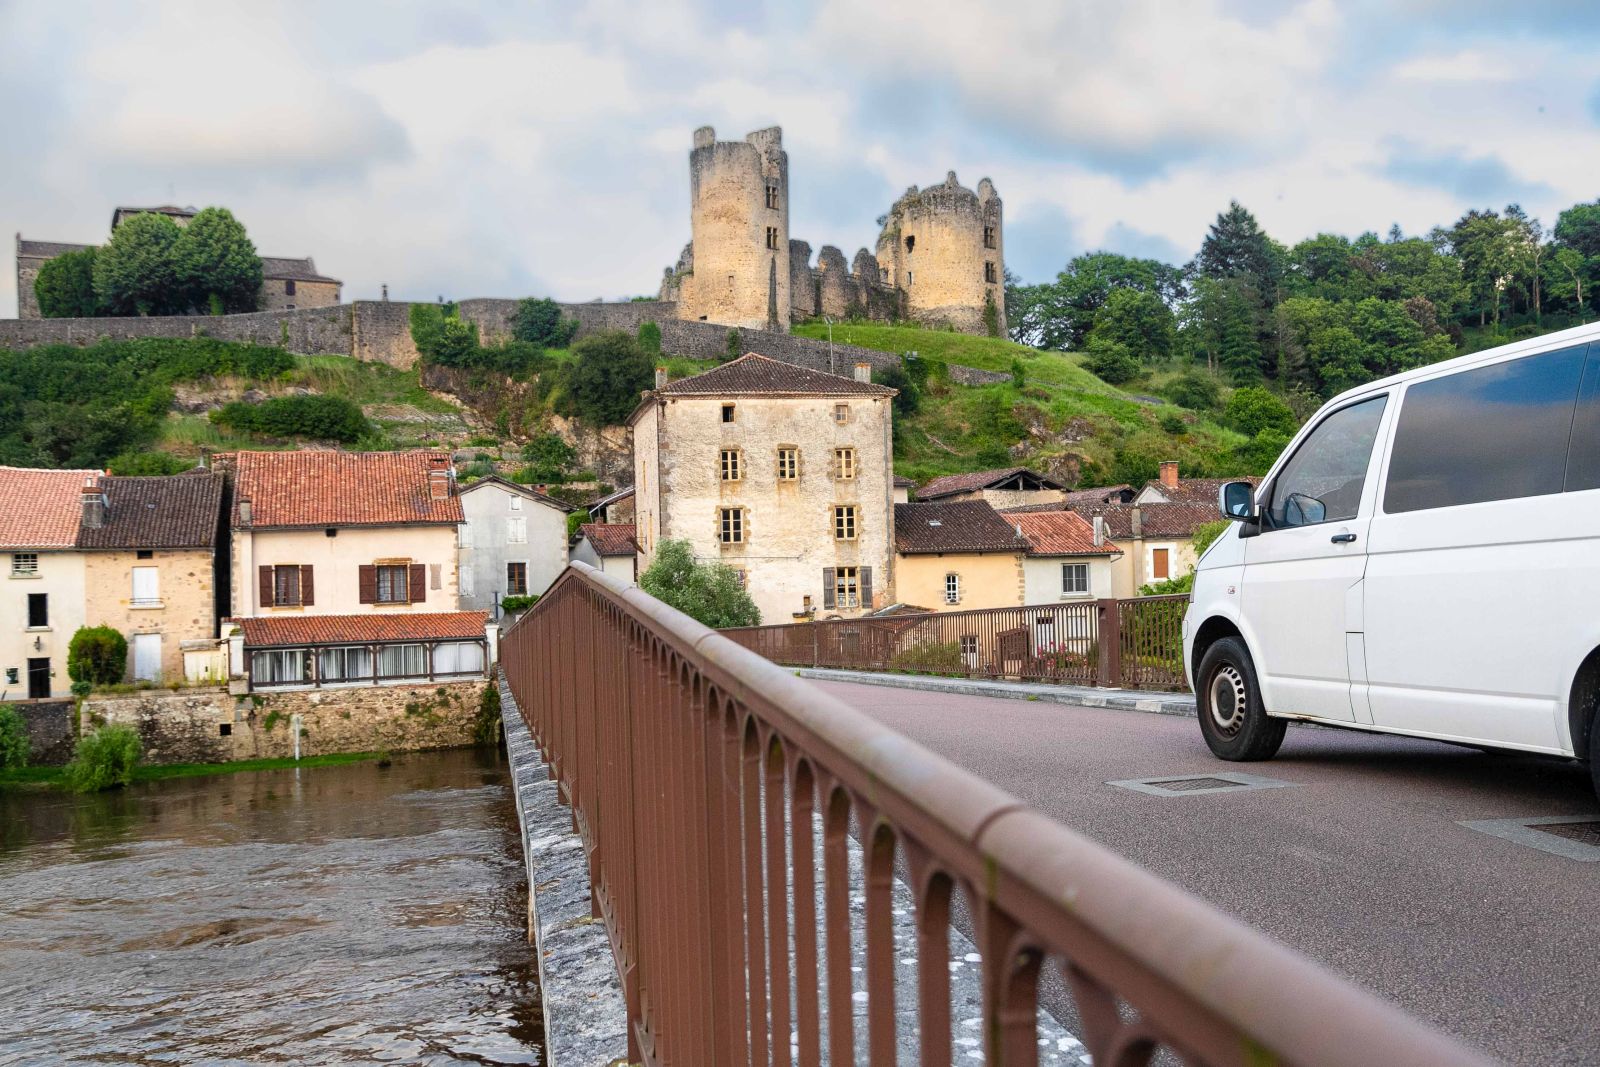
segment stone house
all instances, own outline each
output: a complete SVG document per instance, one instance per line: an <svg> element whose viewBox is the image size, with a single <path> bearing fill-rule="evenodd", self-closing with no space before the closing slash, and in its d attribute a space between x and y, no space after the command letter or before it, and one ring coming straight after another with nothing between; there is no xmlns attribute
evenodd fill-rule
<svg viewBox="0 0 1600 1067"><path fill-rule="evenodd" d="M985 501L997 509L1020 506L1060 504L1065 496L1065 487L1055 480L1022 467L1011 467L934 478L917 490L916 495L919 502Z"/></svg>
<svg viewBox="0 0 1600 1067"><path fill-rule="evenodd" d="M86 556L76 550L81 510L79 499L83 485L102 476L99 470L44 470L0 466L0 584L0 700L64 698L72 692L67 663L70 640L85 621Z"/></svg>
<svg viewBox="0 0 1600 1067"><path fill-rule="evenodd" d="M498 619L501 598L511 595L541 595L568 564L566 518L573 507L532 489L492 475L467 484L458 495L465 519L458 531L459 561L459 604L462 609L486 611Z"/></svg>
<svg viewBox="0 0 1600 1067"><path fill-rule="evenodd" d="M593 521L597 523L631 525L635 522L634 486L626 486L596 500L589 504L587 508Z"/></svg>
<svg viewBox="0 0 1600 1067"><path fill-rule="evenodd" d="M899 504L894 507L896 564L895 586L899 602L945 611L1017 606L1024 602L1025 584L1024 560L1030 546L1015 526L983 500L964 501Z"/></svg>
<svg viewBox="0 0 1600 1067"><path fill-rule="evenodd" d="M1106 536L1104 519L1089 522L1070 510L1011 514L1003 516L1020 531L1028 546L1024 560L1024 605L1037 605L1108 598L1114 596L1113 561L1122 556L1122 550Z"/></svg>
<svg viewBox="0 0 1600 1067"><path fill-rule="evenodd" d="M76 546L84 560L86 625L109 625L128 638L128 679L154 681L179 679L223 681L219 662L208 673L204 666L213 659L203 653L215 649L218 622L228 603L225 526L225 481L224 476L199 469L173 477L102 477L86 480L80 491L80 518ZM185 670L186 651L193 654L195 670Z"/></svg>
<svg viewBox="0 0 1600 1067"><path fill-rule="evenodd" d="M872 383L865 364L850 379L782 363L751 353L697 376L666 383L663 373L629 419L634 447L636 532L642 572L663 539L687 540L697 560L721 561L739 572L766 622L782 622L813 610L850 617L893 602L892 389Z"/></svg>
<svg viewBox="0 0 1600 1067"><path fill-rule="evenodd" d="M580 525L571 547L570 558L574 561L581 561L603 572L630 582L636 582L638 577L638 548L635 538L635 526L631 524L608 524L591 523Z"/></svg>

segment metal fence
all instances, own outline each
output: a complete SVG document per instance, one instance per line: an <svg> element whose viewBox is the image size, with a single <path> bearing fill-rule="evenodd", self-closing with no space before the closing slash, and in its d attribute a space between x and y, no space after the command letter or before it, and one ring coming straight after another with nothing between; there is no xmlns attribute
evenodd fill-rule
<svg viewBox="0 0 1600 1067"><path fill-rule="evenodd" d="M1182 619L1189 597L1177 595L1050 605L923 613L725 629L721 634L777 663L784 665L912 672L1177 691L1186 688L1182 658Z"/></svg>
<svg viewBox="0 0 1600 1067"><path fill-rule="evenodd" d="M1449 1041L745 649L614 578L575 563L502 641L502 669L571 809L586 849L597 915L605 920L627 1003L631 1063L728 1067L897 1062L897 1030L917 1046L907 1060L942 1067L952 1063L950 936L952 907L964 903L981 954L982 1026L976 1030L987 1064L1036 1065L1038 987L1047 970L1066 983L1079 1034L1098 1065L1148 1064L1162 1047L1193 1064L1462 1064L1482 1062ZM901 870L914 899L915 952L895 951L892 887ZM851 837L860 843L862 872L851 878ZM851 944L865 947L862 974L853 970Z"/></svg>

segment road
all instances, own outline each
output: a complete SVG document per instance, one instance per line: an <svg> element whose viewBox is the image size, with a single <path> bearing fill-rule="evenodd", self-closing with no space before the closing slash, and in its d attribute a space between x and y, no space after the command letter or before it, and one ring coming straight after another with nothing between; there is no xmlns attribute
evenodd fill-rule
<svg viewBox="0 0 1600 1067"><path fill-rule="evenodd" d="M1261 764L1224 764L1212 758L1190 718L833 682L813 683L1257 929L1447 1032L1510 1063L1600 1063L1600 864L1579 862L1465 828L1467 820L1595 815L1586 769L1567 762L1347 731L1291 726L1279 757ZM1108 784L1114 780L1241 771L1294 783L1286 788L1159 797Z"/></svg>

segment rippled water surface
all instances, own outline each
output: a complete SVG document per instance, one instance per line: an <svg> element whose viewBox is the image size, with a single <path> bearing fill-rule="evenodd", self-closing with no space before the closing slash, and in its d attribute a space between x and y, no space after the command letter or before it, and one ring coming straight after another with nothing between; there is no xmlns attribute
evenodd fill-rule
<svg viewBox="0 0 1600 1067"><path fill-rule="evenodd" d="M539 1016L533 955L524 939L526 889L515 816L504 767L493 751L459 750L399 757L391 767L364 764L168 781L95 797L0 792L0 1064L359 1063L538 1064Z"/></svg>

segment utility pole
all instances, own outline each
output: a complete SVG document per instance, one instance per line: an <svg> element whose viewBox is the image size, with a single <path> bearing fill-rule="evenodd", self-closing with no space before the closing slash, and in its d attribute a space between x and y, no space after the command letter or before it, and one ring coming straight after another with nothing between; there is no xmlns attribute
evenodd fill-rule
<svg viewBox="0 0 1600 1067"><path fill-rule="evenodd" d="M830 373L836 374L836 368L832 332L833 320L825 315L824 320L827 326L829 350L829 357Z"/></svg>

